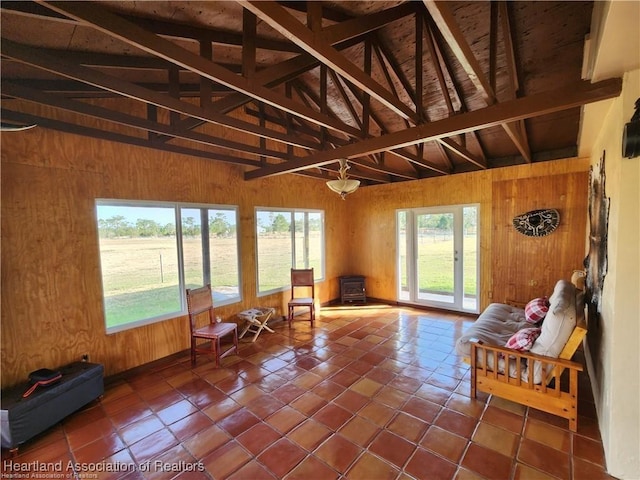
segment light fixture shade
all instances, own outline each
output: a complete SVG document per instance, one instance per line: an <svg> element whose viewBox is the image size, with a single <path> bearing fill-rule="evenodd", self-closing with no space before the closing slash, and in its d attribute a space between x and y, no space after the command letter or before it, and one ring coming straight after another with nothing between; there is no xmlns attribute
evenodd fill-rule
<svg viewBox="0 0 640 480"><path fill-rule="evenodd" d="M349 194L354 192L358 188L360 184L360 180L346 179L339 179L335 180L327 181L326 183L329 188L336 193L341 194Z"/></svg>

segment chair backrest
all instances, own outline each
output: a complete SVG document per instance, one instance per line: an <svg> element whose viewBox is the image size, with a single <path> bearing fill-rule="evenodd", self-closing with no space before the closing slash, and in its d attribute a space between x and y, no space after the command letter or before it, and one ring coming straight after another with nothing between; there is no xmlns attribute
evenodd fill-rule
<svg viewBox="0 0 640 480"><path fill-rule="evenodd" d="M314 279L314 268L308 269L291 269L291 298L294 298L295 287L307 287L311 289L311 297L314 298L314 290L315 286Z"/></svg>
<svg viewBox="0 0 640 480"><path fill-rule="evenodd" d="M195 330L196 326L196 318L207 311L210 323L214 323L214 313L212 296L210 283L204 286L196 289L187 289L186 291L187 305L191 331Z"/></svg>

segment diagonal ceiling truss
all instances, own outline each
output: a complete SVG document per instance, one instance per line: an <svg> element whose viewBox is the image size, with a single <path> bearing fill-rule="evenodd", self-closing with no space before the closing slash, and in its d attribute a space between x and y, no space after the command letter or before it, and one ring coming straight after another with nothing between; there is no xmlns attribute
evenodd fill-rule
<svg viewBox="0 0 640 480"><path fill-rule="evenodd" d="M240 0L226 5L232 12L226 23L216 24L216 2L199 3L200 14L212 10L206 22L188 23L153 17L155 2L2 2L2 121L18 125L36 123L45 128L232 163L244 167L247 180L288 173L327 179L335 175L338 159L347 158L353 166L348 173L368 186L569 156L576 148L569 135L554 142L537 133L580 121L574 110L582 105L619 95L622 86L619 78L594 84L582 81L567 67L565 83L547 91L533 88L520 63L528 48L519 32L536 23L509 2L459 4L456 11L448 2L433 1L396 3L372 2L364 14L348 3L340 11L322 2L283 2ZM487 32L474 37L465 8L487 15ZM44 110L64 113L45 116L27 107L34 104L52 107ZM55 32L70 32L66 48L53 40ZM28 42L19 32L33 24L34 36ZM34 35L43 24L53 35ZM74 47L76 36L92 39ZM539 64L553 70L548 59L540 59ZM183 2L184 11L194 8L191 2ZM557 66L571 63L565 59L556 59ZM570 35L558 29L555 35ZM478 48L488 38L486 49Z"/></svg>

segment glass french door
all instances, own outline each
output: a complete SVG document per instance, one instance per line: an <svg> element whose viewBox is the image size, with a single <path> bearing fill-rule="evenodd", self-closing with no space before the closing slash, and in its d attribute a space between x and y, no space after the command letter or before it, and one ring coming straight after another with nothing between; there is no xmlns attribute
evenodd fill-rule
<svg viewBox="0 0 640 480"><path fill-rule="evenodd" d="M478 312L478 251L478 229L479 207L475 205L459 205L452 206L402 210L397 211L398 241L398 300L409 303L419 304L452 310L474 312Z"/></svg>

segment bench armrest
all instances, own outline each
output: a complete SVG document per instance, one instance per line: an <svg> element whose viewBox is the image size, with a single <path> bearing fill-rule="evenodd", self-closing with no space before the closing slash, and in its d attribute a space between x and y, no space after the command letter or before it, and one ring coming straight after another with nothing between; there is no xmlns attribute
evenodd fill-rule
<svg viewBox="0 0 640 480"><path fill-rule="evenodd" d="M497 355L501 353L506 357L513 357L516 359L525 359L533 361L539 361L543 363L564 368L570 368L579 371L583 371L583 366L579 363L573 361L560 358L550 357L528 352L522 352L505 347L485 345L479 342L471 342L471 359L477 358L477 350L482 350L487 351L487 355L494 354L488 352L497 352Z"/></svg>

